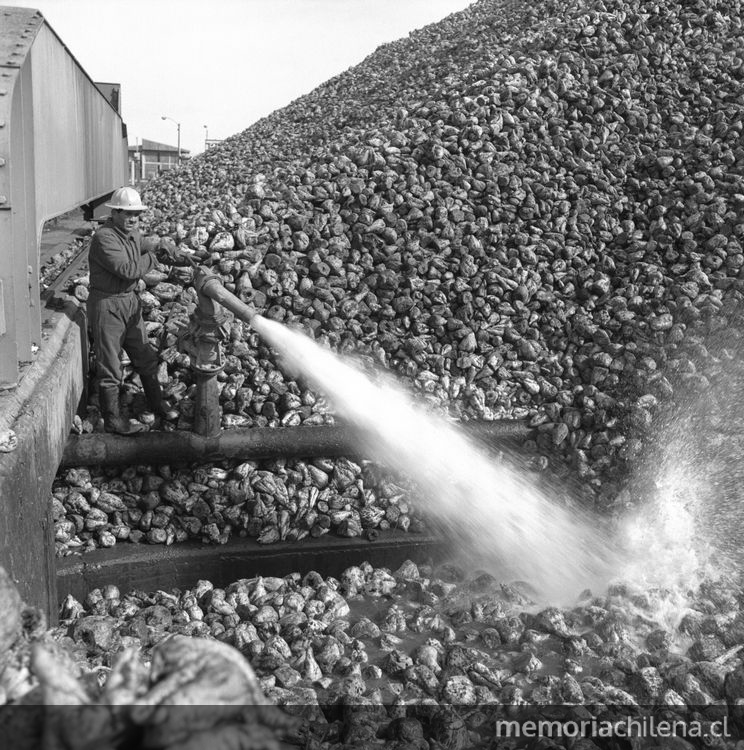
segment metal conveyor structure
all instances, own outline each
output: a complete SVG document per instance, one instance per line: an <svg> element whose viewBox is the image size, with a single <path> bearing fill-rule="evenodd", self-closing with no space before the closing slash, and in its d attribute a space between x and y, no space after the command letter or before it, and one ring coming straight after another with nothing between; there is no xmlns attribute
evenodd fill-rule
<svg viewBox="0 0 744 750"><path fill-rule="evenodd" d="M127 136L123 120L37 9L0 6L0 435L12 428L18 439L15 451L0 454L0 562L16 581L25 600L53 612L56 605L54 589L55 563L48 495L83 388L87 341L83 312L71 304L53 317L42 309L39 285L39 245L44 222L78 207L98 204L127 181Z"/></svg>

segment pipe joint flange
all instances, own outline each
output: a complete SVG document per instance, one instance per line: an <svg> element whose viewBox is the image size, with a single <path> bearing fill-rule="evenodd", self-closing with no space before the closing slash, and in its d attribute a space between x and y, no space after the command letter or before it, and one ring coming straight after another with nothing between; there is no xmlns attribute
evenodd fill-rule
<svg viewBox="0 0 744 750"><path fill-rule="evenodd" d="M200 336L202 331L216 336L223 341L229 338L233 315L219 305L215 305L215 311L206 312L198 307L193 312L189 327L194 332L192 335Z"/></svg>
<svg viewBox="0 0 744 750"><path fill-rule="evenodd" d="M222 350L222 343L229 338L231 327L231 317L222 315L217 321L210 316L205 317L198 315L196 311L189 322L188 326L179 340L179 348L188 354L191 360L193 369L206 373L218 373L225 365Z"/></svg>
<svg viewBox="0 0 744 750"><path fill-rule="evenodd" d="M207 286L211 284L217 284L220 286L224 286L219 275L203 266L199 266L194 276L193 284L196 291L199 296L207 296L204 291Z"/></svg>
<svg viewBox="0 0 744 750"><path fill-rule="evenodd" d="M194 373L198 376L202 376L206 378L211 378L218 374L224 370L224 363L215 363L209 362L201 364L197 362L190 365Z"/></svg>
<svg viewBox="0 0 744 750"><path fill-rule="evenodd" d="M191 360L191 368L196 373L208 377L213 377L223 370L225 364L221 346L219 342L204 337L192 342L189 353Z"/></svg>

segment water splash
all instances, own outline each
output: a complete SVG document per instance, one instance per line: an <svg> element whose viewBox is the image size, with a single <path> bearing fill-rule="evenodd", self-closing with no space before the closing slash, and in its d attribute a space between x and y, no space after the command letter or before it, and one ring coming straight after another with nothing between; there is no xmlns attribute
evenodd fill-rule
<svg viewBox="0 0 744 750"><path fill-rule="evenodd" d="M673 440L656 457L659 461L646 471L655 473L651 488L645 490L643 499L633 511L618 524L617 539L624 552L624 565L617 571L618 575L640 587L687 588L699 577L709 551L698 535L700 527L699 520L702 514L701 500L704 496L699 475L685 456L686 451Z"/></svg>
<svg viewBox="0 0 744 750"><path fill-rule="evenodd" d="M537 598L557 604L573 602L586 587L605 587L617 565L609 538L596 519L564 507L546 498L509 464L499 463L449 422L418 409L404 393L390 383L376 384L362 371L316 343L303 334L256 315L251 325L278 353L285 368L302 376L318 390L328 395L343 418L360 430L360 445L371 458L411 478L421 491L427 517L437 519L449 538L483 568L491 567L503 577L504 573L525 579L536 591Z"/></svg>
<svg viewBox="0 0 744 750"><path fill-rule="evenodd" d="M624 563L617 569L618 577L630 582L634 591L652 594L658 601L657 616L671 632L710 582L727 581L735 587L744 567L744 529L741 510L741 450L744 439L744 410L738 389L744 385L744 352L726 349L731 343L731 335L717 340L711 337L706 341L708 352L715 356L705 369L712 380L691 380L692 385L686 388L678 385L675 392L676 405L661 416L656 431L647 442L647 452L628 489L635 506L618 525L617 536Z"/></svg>

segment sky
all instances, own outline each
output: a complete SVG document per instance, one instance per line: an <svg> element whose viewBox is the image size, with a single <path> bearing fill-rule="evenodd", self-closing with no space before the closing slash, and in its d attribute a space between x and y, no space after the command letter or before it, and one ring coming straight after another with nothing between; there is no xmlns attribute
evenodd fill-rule
<svg viewBox="0 0 744 750"><path fill-rule="evenodd" d="M147 139L176 146L179 122L181 146L195 155L204 150L205 138L220 140L236 133L359 62L383 44L407 36L408 32L439 20L470 5L471 0L126 0L0 0L0 5L37 8L93 81L121 83L121 114L127 126L130 146Z"/></svg>

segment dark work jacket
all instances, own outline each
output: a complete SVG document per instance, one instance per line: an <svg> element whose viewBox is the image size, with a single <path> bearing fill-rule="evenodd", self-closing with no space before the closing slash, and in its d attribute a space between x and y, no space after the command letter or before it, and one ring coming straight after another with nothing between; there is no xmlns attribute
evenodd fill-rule
<svg viewBox="0 0 744 750"><path fill-rule="evenodd" d="M141 233L137 230L132 233L124 233L117 229L110 218L97 230L92 239L89 251L89 267L90 291L105 295L120 294L133 291L138 280L155 267L156 259L152 253L141 253Z"/></svg>

